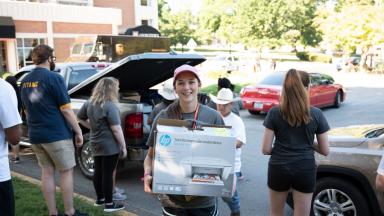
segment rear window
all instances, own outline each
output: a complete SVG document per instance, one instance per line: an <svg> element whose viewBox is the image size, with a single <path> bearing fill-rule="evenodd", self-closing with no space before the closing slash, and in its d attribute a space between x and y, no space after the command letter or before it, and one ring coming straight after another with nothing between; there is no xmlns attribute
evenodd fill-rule
<svg viewBox="0 0 384 216"><path fill-rule="evenodd" d="M68 90L69 90L79 84L86 79L97 73L97 70L94 68L88 68L90 69L75 70L71 71L71 73L69 77L68 86Z"/></svg>
<svg viewBox="0 0 384 216"><path fill-rule="evenodd" d="M272 74L267 76L259 82L259 84L264 85L281 85L281 86L283 85L284 77L285 74L281 73L275 73L277 74Z"/></svg>
<svg viewBox="0 0 384 216"><path fill-rule="evenodd" d="M75 44L72 49L72 54L80 54L82 45L80 44Z"/></svg>
<svg viewBox="0 0 384 216"><path fill-rule="evenodd" d="M94 45L93 43L87 43L86 45L85 43L83 50L84 54L90 54L92 52Z"/></svg>

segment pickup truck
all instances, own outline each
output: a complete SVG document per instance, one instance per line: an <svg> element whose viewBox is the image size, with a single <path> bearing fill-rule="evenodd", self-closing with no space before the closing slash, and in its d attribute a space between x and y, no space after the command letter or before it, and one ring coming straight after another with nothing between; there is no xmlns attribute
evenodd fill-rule
<svg viewBox="0 0 384 216"><path fill-rule="evenodd" d="M122 127L124 133L127 149L127 161L143 161L145 157L147 150L146 142L150 131L150 126L146 124L149 115L155 103L159 98L156 90L150 88L172 77L174 69L184 64L196 65L206 60L203 56L196 54L150 53L143 53L129 56L113 64L88 78L68 91L71 98L72 108L76 113L87 99L89 99L92 90L95 84L103 77L111 76L120 80L120 97L118 105L120 112ZM83 174L90 179L93 175L94 169L94 163L89 140L89 130L83 127L84 145L76 150L76 157L77 163Z"/></svg>
<svg viewBox="0 0 384 216"><path fill-rule="evenodd" d="M102 62L104 63L92 62L71 62L69 63L57 63L53 72L59 73L64 79L66 87L69 90L83 81L94 74L108 67L112 63L108 63ZM19 85L21 81L36 65L29 65L22 68L14 75L17 80Z"/></svg>

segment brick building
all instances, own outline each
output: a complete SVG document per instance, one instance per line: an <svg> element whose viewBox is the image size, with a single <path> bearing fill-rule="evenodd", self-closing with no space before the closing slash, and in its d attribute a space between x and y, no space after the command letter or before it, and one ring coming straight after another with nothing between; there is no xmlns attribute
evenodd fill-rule
<svg viewBox="0 0 384 216"><path fill-rule="evenodd" d="M34 46L44 43L49 45L54 48L57 61L63 61L68 57L71 44L76 36L90 36L98 34L109 34L116 35L123 32L127 29L139 25L149 25L158 29L157 0L17 0L0 0L0 71L16 72L19 68L32 63L30 53Z"/></svg>

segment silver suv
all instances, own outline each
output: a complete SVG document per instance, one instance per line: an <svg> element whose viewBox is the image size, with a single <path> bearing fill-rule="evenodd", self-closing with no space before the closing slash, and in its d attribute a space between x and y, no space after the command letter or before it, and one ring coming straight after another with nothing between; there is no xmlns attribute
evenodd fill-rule
<svg viewBox="0 0 384 216"><path fill-rule="evenodd" d="M352 126L332 129L329 134L330 147L330 153L327 157L316 154L316 160L318 165L317 172L317 180L312 202L311 216L384 216L384 193L376 190L375 186L376 172L381 159L384 153L384 125L363 125L359 126ZM286 200L289 206L294 207L291 193Z"/></svg>
<svg viewBox="0 0 384 216"><path fill-rule="evenodd" d="M328 156L315 155L318 164L316 188L313 196L312 215L319 216L325 215L338 216L374 216L383 215L384 211L384 194L375 189L376 170L384 152L383 148L384 142L384 125L364 125L360 126L353 126L342 128L337 128L330 131L330 142L331 150Z"/></svg>

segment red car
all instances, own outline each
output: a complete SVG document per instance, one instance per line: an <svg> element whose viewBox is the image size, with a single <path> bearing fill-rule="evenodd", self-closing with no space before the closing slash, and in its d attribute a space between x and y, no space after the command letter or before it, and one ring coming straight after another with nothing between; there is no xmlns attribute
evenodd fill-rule
<svg viewBox="0 0 384 216"><path fill-rule="evenodd" d="M243 104L243 108L248 110L252 114L258 114L261 112L268 112L270 108L279 104L279 101L286 72L276 72L267 76L256 85L254 86L245 86L240 92L240 96ZM310 73L310 105L317 107L335 106L337 109L346 98L346 92L342 85L338 84L335 84L333 78L329 75L317 73Z"/></svg>

